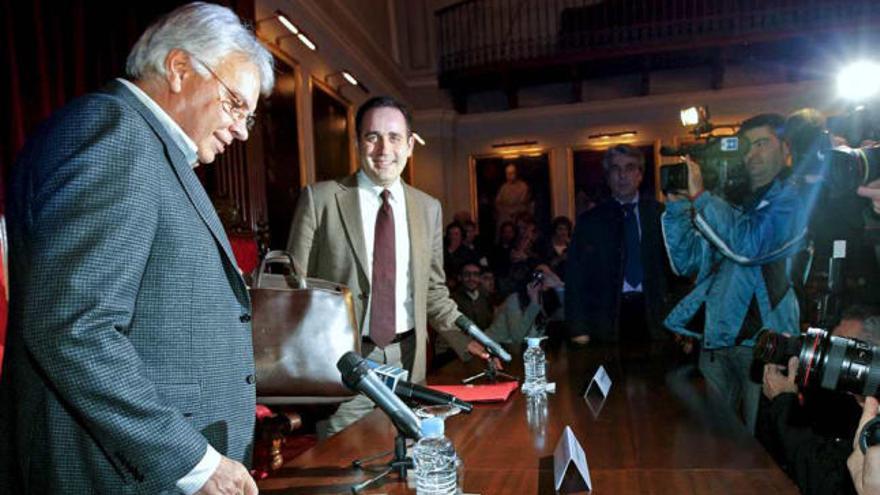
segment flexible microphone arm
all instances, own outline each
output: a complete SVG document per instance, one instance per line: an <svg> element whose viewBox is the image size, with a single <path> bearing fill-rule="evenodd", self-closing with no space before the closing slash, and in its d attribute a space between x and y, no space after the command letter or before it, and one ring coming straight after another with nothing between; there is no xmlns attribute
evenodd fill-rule
<svg viewBox="0 0 880 495"><path fill-rule="evenodd" d="M456 319L455 323L464 333L484 346L489 354L498 358L505 362L511 362L512 358L510 354L505 350L496 342L487 335L469 319L463 315Z"/></svg>

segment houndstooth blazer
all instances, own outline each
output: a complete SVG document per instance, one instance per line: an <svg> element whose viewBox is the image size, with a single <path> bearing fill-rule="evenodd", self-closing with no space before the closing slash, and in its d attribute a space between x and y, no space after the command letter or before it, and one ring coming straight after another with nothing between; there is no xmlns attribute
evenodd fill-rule
<svg viewBox="0 0 880 495"><path fill-rule="evenodd" d="M111 494L173 492L176 481L190 471L204 454L207 442L227 457L245 462L249 459L253 436L255 396L249 298L219 219L190 165L154 116L124 85L114 81L104 91L81 97L56 113L31 139L15 165L6 195L10 245L10 313L7 357L0 384L0 493Z"/></svg>

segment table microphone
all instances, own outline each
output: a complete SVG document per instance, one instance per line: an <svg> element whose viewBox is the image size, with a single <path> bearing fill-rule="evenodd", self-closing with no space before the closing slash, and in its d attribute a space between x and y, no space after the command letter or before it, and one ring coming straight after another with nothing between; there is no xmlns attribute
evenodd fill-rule
<svg viewBox="0 0 880 495"><path fill-rule="evenodd" d="M390 388L397 396L417 401L424 404L433 405L450 405L455 406L465 413L470 413L473 409L473 405L458 398L453 395L431 389L427 387L405 381L398 378L403 374L401 369L395 367L383 366L365 358L367 364L382 380L386 386Z"/></svg>
<svg viewBox="0 0 880 495"><path fill-rule="evenodd" d="M367 361L353 352L349 351L342 356L337 363L337 367L341 373L344 384L352 390L361 392L374 402L377 406L385 412L402 434L406 436L417 440L421 438L420 422L411 409L399 398L384 385L380 379L370 368Z"/></svg>
<svg viewBox="0 0 880 495"><path fill-rule="evenodd" d="M456 319L455 323L462 331L485 347L490 354L495 356L506 362L511 362L512 356L497 343L488 336L470 320L466 316L462 315Z"/></svg>

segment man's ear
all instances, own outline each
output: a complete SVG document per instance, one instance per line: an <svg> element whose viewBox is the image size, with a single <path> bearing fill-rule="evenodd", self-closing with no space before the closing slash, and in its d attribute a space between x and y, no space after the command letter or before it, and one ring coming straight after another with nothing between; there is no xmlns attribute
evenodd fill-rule
<svg viewBox="0 0 880 495"><path fill-rule="evenodd" d="M178 93L182 91L182 86L185 79L194 75L193 62L189 54L183 50L175 48L169 51L164 61L165 75L165 79L172 93Z"/></svg>

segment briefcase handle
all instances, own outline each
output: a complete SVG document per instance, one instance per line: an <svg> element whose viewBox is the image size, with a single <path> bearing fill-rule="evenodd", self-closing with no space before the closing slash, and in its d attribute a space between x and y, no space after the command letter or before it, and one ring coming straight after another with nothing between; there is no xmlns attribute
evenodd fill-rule
<svg viewBox="0 0 880 495"><path fill-rule="evenodd" d="M274 250L268 252L262 260L260 264L254 279L254 288L261 288L261 279L268 265L273 264L281 264L286 265L289 269L290 274L286 278L289 286L293 288L305 289L307 285L305 274L300 268L289 252L282 250Z"/></svg>

